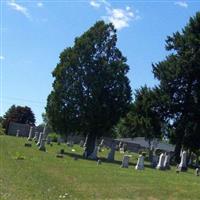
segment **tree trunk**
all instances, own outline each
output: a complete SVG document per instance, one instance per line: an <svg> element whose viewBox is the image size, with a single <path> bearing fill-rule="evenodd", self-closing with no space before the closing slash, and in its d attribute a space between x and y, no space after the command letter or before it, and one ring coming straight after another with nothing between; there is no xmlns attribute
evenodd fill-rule
<svg viewBox="0 0 200 200"><path fill-rule="evenodd" d="M189 150L189 153L187 157L187 165L190 166L191 165L190 160L191 162L191 156L192 152L193 151Z"/></svg>
<svg viewBox="0 0 200 200"><path fill-rule="evenodd" d="M83 156L87 158L93 153L95 146L96 139L96 135L93 133L89 133L86 138L85 147L84 153Z"/></svg>
<svg viewBox="0 0 200 200"><path fill-rule="evenodd" d="M199 167L199 154L198 156L197 154L196 159L195 167Z"/></svg>
<svg viewBox="0 0 200 200"><path fill-rule="evenodd" d="M180 157L181 147L182 147L181 143L177 143L175 147L175 159L176 163L179 163L180 161Z"/></svg>

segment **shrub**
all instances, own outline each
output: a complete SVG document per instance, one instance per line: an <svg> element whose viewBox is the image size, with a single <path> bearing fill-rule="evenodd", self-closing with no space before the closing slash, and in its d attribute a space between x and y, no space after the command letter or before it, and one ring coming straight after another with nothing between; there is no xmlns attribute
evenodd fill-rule
<svg viewBox="0 0 200 200"><path fill-rule="evenodd" d="M58 141L58 137L60 137L60 135L56 133L51 133L49 134L48 135L48 136L51 140L53 142L57 142Z"/></svg>
<svg viewBox="0 0 200 200"><path fill-rule="evenodd" d="M0 135L4 135L5 134L5 130L3 129L1 123L0 126Z"/></svg>

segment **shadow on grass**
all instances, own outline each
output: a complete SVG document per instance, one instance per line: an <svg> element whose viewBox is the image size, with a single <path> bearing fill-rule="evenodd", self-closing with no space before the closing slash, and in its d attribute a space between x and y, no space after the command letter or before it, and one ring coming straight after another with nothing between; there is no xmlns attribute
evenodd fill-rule
<svg viewBox="0 0 200 200"><path fill-rule="evenodd" d="M97 161L99 158L102 162L103 163L110 163L115 164L120 166L122 163L122 161L116 160L112 161L108 161L105 157L98 157L98 159L95 160L87 158L84 158L83 155L78 154L70 152L64 152L64 155L66 155L70 157L83 160L87 160L95 162L97 162ZM153 169L155 168L151 168L153 167L147 164L144 164L145 169L146 168L150 168ZM130 167L131 166L135 166L136 164L136 162L129 162Z"/></svg>

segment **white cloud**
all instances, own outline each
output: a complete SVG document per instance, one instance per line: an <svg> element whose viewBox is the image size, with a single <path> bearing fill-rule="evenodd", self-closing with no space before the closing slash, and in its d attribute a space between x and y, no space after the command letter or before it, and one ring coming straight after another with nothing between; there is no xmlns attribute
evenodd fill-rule
<svg viewBox="0 0 200 200"><path fill-rule="evenodd" d="M96 8L98 8L101 6L103 6L106 12L106 16L102 16L103 20L113 23L114 27L119 30L126 27L130 27L129 26L130 21L136 20L140 18L138 11L132 11L131 7L127 6L124 9L120 8L115 8L106 0L92 0L91 2L90 0L90 5Z"/></svg>
<svg viewBox="0 0 200 200"><path fill-rule="evenodd" d="M43 3L42 2L38 2L37 5L37 7L41 7L39 8L43 7Z"/></svg>
<svg viewBox="0 0 200 200"><path fill-rule="evenodd" d="M174 3L174 4L184 8L188 8L188 3L184 1L178 1Z"/></svg>
<svg viewBox="0 0 200 200"><path fill-rule="evenodd" d="M4 60L6 58L4 56L0 55L0 60Z"/></svg>
<svg viewBox="0 0 200 200"><path fill-rule="evenodd" d="M92 0L94 1L90 1L90 5L93 7L98 8L102 5L96 1Z"/></svg>
<svg viewBox="0 0 200 200"><path fill-rule="evenodd" d="M130 27L129 26L130 21L136 20L140 18L138 14L135 11L135 14L132 10L131 12L131 8L127 6L126 9L116 8L112 8L106 7L107 15L108 16L104 16L103 19L109 22L113 23L114 27L119 30L126 27Z"/></svg>
<svg viewBox="0 0 200 200"><path fill-rule="evenodd" d="M8 4L10 7L18 12L19 12L28 18L31 19L31 17L30 13L29 13L27 8L26 7L19 4L14 1L16 0L12 0L8 2Z"/></svg>

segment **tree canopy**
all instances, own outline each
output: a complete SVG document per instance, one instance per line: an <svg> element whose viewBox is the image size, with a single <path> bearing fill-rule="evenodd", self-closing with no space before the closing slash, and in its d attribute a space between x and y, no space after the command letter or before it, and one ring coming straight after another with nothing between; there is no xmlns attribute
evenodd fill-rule
<svg viewBox="0 0 200 200"><path fill-rule="evenodd" d="M189 149L200 149L200 13L198 12L194 17L190 18L189 23L183 28L181 32L177 32L167 38L166 43L166 49L171 52L169 56L167 56L165 60L153 65L153 72L156 78L160 81L159 88L162 94L166 96L165 100L159 105L163 108L163 115L167 121L171 124L174 131L172 131L171 138L172 142L176 144L176 154L178 159L180 150L183 146Z"/></svg>
<svg viewBox="0 0 200 200"><path fill-rule="evenodd" d="M116 131L118 136L123 137L129 137L133 138L138 136L143 137L150 142L155 138L161 138L162 134L162 119L160 118L160 114L156 111L157 105L157 99L158 97L156 91L147 87L148 86L144 86L137 90L136 91L135 96L135 100L131 107L131 108L126 117L122 118L115 128L115 132Z"/></svg>
<svg viewBox="0 0 200 200"><path fill-rule="evenodd" d="M35 118L34 114L31 109L30 107L24 106L26 107L20 106L18 106L12 105L8 110L3 117L3 123L2 121L3 128L5 128L7 134L9 123L11 122L15 122L24 124L35 125Z"/></svg>
<svg viewBox="0 0 200 200"><path fill-rule="evenodd" d="M62 134L77 133L87 135L86 152L86 156L90 155L94 148L96 138L105 135L109 135L112 127L128 110L131 100L131 89L129 85L129 81L126 75L130 67L126 63L126 59L121 52L116 46L117 38L116 31L112 24L106 24L102 21L99 21L81 36L75 39L75 42L73 47L66 48L60 55L60 60L53 72L54 81L53 86L53 90L49 96L46 109L49 120L54 130Z"/></svg>

